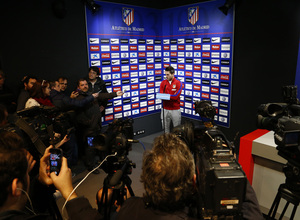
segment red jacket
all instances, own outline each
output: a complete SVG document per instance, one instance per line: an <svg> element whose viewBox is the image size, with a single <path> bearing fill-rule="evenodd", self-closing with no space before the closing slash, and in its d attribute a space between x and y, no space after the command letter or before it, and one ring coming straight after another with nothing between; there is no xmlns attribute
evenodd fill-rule
<svg viewBox="0 0 300 220"><path fill-rule="evenodd" d="M163 100L163 108L169 110L176 110L180 109L180 96L183 86L183 84L178 80L174 77L171 83L171 85L168 80L164 80L161 82L160 89L159 93L165 93L170 94L170 100Z"/></svg>

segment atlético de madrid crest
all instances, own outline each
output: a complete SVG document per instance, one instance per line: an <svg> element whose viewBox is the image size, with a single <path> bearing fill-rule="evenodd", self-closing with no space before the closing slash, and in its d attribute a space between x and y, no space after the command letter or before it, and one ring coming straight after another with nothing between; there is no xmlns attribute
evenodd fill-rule
<svg viewBox="0 0 300 220"><path fill-rule="evenodd" d="M122 18L125 23L129 26L133 23L134 19L134 9L132 8L122 8Z"/></svg>
<svg viewBox="0 0 300 220"><path fill-rule="evenodd" d="M192 7L188 8L188 21L193 25L198 21L199 17L199 8L197 5L196 7Z"/></svg>

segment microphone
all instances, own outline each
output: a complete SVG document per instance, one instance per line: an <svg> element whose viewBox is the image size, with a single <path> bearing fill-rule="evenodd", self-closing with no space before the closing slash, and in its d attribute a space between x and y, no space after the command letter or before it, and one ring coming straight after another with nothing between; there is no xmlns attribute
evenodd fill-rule
<svg viewBox="0 0 300 220"><path fill-rule="evenodd" d="M118 184L124 173L127 168L127 164L125 161L125 163L121 169L116 171L116 173L114 173L114 174L111 178L109 182L109 185L112 186L116 186Z"/></svg>
<svg viewBox="0 0 300 220"><path fill-rule="evenodd" d="M123 175L123 171L121 170L117 170L116 172L112 177L109 182L109 185L112 186L116 186L119 182L121 178Z"/></svg>

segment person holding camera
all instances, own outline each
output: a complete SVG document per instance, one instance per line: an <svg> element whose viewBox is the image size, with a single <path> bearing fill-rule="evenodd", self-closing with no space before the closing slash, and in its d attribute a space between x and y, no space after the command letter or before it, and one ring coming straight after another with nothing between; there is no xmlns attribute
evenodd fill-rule
<svg viewBox="0 0 300 220"><path fill-rule="evenodd" d="M171 120L173 124L173 128L181 124L181 119L180 100L180 96L183 86L183 84L178 80L174 77L175 71L173 67L169 66L165 69L165 73L166 79L161 82L159 93L163 93L170 94L170 100L163 100L163 104L161 113L162 125L163 128L166 134L170 132L170 128L171 122Z"/></svg>
<svg viewBox="0 0 300 220"><path fill-rule="evenodd" d="M89 207L89 203L87 199L83 197L78 197L76 193L70 194L73 190L72 181L72 173L67 164L67 159L63 157L62 160L62 165L58 175L49 172L50 168L49 165L50 151L53 147L51 146L46 149L42 158L40 159L38 175L31 178L29 178L30 172L37 164L29 152L24 149L22 140L16 133L1 130L0 135L0 219L18 219L53 220L57 218L51 215L47 212L39 213L33 205L39 205L38 211L49 208L49 195L54 192L52 187L55 186L61 193L64 198L69 199L66 208L70 218L70 219L74 219L70 216L76 216L80 219L102 219L101 215L95 210ZM30 187L33 191L29 191ZM29 200L29 207L27 204Z"/></svg>

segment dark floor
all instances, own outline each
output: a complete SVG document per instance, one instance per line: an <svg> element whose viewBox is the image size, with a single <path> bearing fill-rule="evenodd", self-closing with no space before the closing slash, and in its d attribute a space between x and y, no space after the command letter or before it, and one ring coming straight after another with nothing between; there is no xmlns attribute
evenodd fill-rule
<svg viewBox="0 0 300 220"><path fill-rule="evenodd" d="M134 168L129 176L132 181L131 186L136 196L142 196L144 190L140 180L141 169L142 163L143 154L145 150L149 150L152 148L152 144L155 137L159 136L162 132L154 134L138 139L141 142L132 144L132 149L128 155L129 160L136 164L136 168ZM101 173L96 175L92 173L84 180L76 190L77 196L84 196L89 199L91 205L95 208L97 207L95 200L97 191L103 186L103 181L107 174L101 169L99 169ZM82 181L89 172L85 168L81 160L74 170L77 175L73 179L73 183L74 187L81 181ZM58 208L61 209L65 201L63 198L59 198L57 201ZM64 214L66 213L64 210Z"/></svg>

